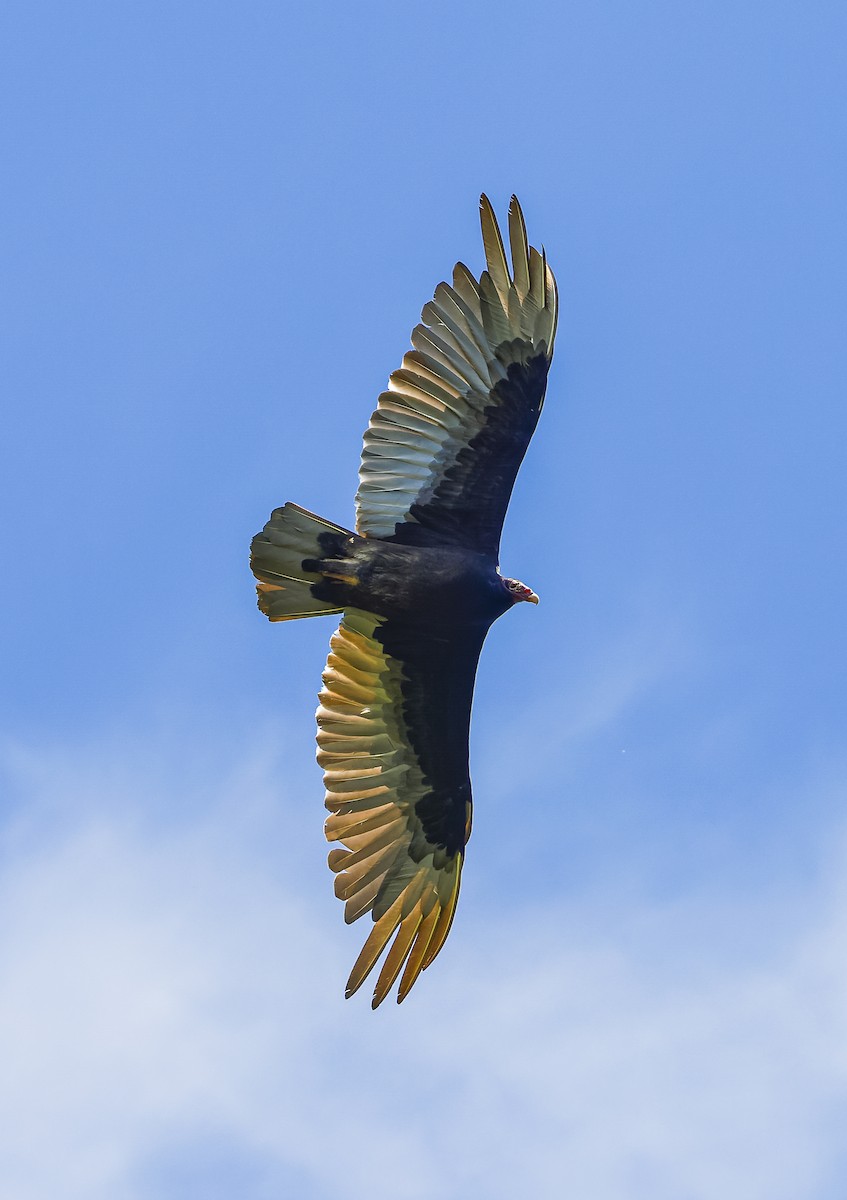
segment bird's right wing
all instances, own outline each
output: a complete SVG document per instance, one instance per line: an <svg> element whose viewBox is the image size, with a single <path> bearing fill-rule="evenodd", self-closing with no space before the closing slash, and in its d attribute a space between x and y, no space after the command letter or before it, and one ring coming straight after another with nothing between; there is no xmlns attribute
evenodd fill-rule
<svg viewBox="0 0 847 1200"><path fill-rule="evenodd" d="M487 267L477 280L461 262L454 269L452 286L441 282L412 334L413 349L405 355L401 369L394 372L365 433L357 503L357 530L364 534L408 543L459 545L497 557L502 526L515 478L541 412L556 331L557 301L555 280L543 254L529 246L521 208L514 196L508 212L512 267L507 262L500 232L488 199L481 197L480 214Z"/></svg>
<svg viewBox="0 0 847 1200"><path fill-rule="evenodd" d="M373 1008L384 999L403 967L397 1001L405 997L421 970L431 964L447 937L458 898L463 856L471 825L471 793L468 766L468 735L473 684L483 636L441 637L355 609L347 609L331 644L318 711L318 760L324 771L327 809L326 837L346 848L331 850L328 863L336 875L335 894L344 901L347 923L370 911L375 923L346 984L348 997L360 986L388 944L392 942L375 985Z"/></svg>

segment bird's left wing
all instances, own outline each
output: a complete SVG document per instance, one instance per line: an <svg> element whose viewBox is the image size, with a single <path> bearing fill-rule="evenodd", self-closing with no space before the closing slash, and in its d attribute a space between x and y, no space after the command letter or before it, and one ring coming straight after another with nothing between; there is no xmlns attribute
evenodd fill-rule
<svg viewBox="0 0 847 1200"><path fill-rule="evenodd" d="M331 642L318 711L318 760L325 774L328 840L344 846L330 851L329 865L336 874L335 892L344 902L347 923L370 911L374 924L347 982L348 997L359 987L391 941L375 987L373 1008L383 1000L403 969L397 1000L403 1000L422 969L431 964L447 937L458 898L463 856L471 825L471 793L468 766L468 734L474 677L484 634L447 637L349 608Z"/></svg>
<svg viewBox="0 0 847 1200"><path fill-rule="evenodd" d="M357 503L357 529L364 534L414 544L449 544L467 547L497 557L502 526L513 485L542 407L556 330L557 300L555 280L543 254L529 246L521 208L514 196L508 209L512 264L510 269L496 220L487 197L481 196L480 215L487 267L477 280L461 262L454 269L452 285L440 284L412 334L413 349L404 356L402 368L394 372L365 433Z"/></svg>

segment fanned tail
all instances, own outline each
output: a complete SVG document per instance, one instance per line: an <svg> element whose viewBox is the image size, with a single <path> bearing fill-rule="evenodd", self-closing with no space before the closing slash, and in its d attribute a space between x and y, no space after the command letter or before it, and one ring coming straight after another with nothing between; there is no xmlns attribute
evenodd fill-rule
<svg viewBox="0 0 847 1200"><path fill-rule="evenodd" d="M250 566L259 583L257 587L259 609L274 622L341 612L342 608L314 596L312 588L322 579L319 574L304 568L304 562L324 558L330 543L336 542L338 536L354 536L348 531L290 502L274 511L263 530L252 539Z"/></svg>

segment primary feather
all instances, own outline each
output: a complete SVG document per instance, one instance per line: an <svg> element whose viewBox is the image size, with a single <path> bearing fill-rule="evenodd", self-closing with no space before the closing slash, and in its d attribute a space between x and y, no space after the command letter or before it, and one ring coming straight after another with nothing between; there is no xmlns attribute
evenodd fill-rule
<svg viewBox="0 0 847 1200"><path fill-rule="evenodd" d="M318 760L324 772L330 868L349 923L370 911L374 924L349 977L346 995L356 992L387 949L374 991L375 1008L398 980L400 1001L443 946L455 913L471 816L468 738L474 680L481 646L492 622L518 600L538 600L524 584L502 578L497 571L501 530L515 478L542 408L556 329L556 283L543 255L529 245L521 208L513 196L509 210L511 270L491 205L483 195L479 209L487 267L477 279L461 262L424 308L401 367L393 373L365 432L354 533L290 504L276 510L251 547L261 609L274 621L340 611L341 623L331 642L318 709Z"/></svg>

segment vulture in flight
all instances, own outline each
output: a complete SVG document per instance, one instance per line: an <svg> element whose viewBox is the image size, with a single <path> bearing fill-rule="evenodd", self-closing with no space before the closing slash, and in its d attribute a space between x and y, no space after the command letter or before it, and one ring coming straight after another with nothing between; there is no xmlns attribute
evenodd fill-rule
<svg viewBox="0 0 847 1200"><path fill-rule="evenodd" d="M490 202L482 195L479 212L487 267L478 278L459 262L451 284L440 283L411 336L412 346L380 396L364 437L354 532L290 503L275 510L250 547L260 609L273 622L329 614L342 615L331 641L317 713L317 759L324 772L330 865L348 923L369 912L374 923L349 977L345 995L352 996L389 946L375 985L373 1008L382 1002L402 970L397 999L401 1001L444 944L457 904L465 848L472 827L468 740L475 673L483 641L493 621L518 602L539 602L531 588L498 572L500 535L512 488L542 408L557 323L557 286L544 254L529 246L521 207L513 196L508 213L511 267Z"/></svg>

